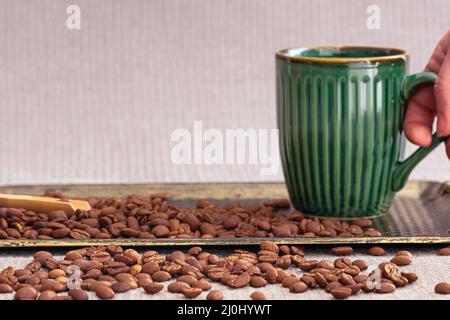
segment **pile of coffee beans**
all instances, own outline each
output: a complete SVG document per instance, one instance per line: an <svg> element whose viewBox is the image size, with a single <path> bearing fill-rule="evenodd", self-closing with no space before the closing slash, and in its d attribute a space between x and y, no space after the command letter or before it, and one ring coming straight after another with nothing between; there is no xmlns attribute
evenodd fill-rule
<svg viewBox="0 0 450 320"><path fill-rule="evenodd" d="M58 239L67 238L80 240L93 239L132 238L148 239L157 238L212 238L257 237L281 237L285 238L306 237L355 237L359 236L378 237L382 234L373 227L373 222L368 219L357 219L351 222L328 219L306 218L302 212L290 209L290 202L286 199L269 200L259 204L247 205L236 203L230 203L222 207L205 200L199 200L194 209L180 207L170 202L166 194L161 193L148 196L131 195L123 199L88 199L93 210L70 213L55 211L48 213L40 213L18 208L0 208L0 239ZM47 196L63 197L60 193L47 192Z"/></svg>
<svg viewBox="0 0 450 320"><path fill-rule="evenodd" d="M223 300L222 292L213 288L218 282L232 289L248 287L259 288L249 296L256 300L265 300L267 295L260 289L268 285L280 285L293 293L299 294L314 289L323 289L337 299L344 299L356 294L371 293L383 294L392 292L398 288L406 286L417 280L415 273L400 272L397 263L386 261L370 272L366 273L369 265L365 260L353 260L346 256L338 257L335 261L307 259L303 249L296 246L278 245L267 240L261 244L258 252L236 249L230 254L222 257L204 250L200 247L193 247L184 252L176 250L164 256L154 250L148 250L141 253L133 249L125 249L119 246L90 247L68 251L61 259L57 259L53 254L47 251L37 251L29 263L19 268L10 266L0 272L0 293L14 293L14 300L85 300L89 298L88 292L93 292L100 299L112 299L118 294L132 290L140 290L152 296L164 291L183 296L190 299L198 297L202 292L208 292L206 296L208 300ZM400 251L392 261L405 256L412 259L412 255L406 251ZM435 291L445 293L449 285L440 285ZM294 269L300 269L302 273L293 273Z"/></svg>

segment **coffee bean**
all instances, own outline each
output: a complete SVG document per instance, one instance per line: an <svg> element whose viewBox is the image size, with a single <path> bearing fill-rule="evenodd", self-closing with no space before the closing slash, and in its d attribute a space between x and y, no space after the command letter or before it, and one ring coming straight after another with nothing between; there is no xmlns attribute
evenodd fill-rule
<svg viewBox="0 0 450 320"><path fill-rule="evenodd" d="M300 279L294 276L285 276L281 281L282 286L286 288L292 287L290 286L296 282L300 281Z"/></svg>
<svg viewBox="0 0 450 320"><path fill-rule="evenodd" d="M280 250L277 244L274 243L270 241L265 241L261 243L260 248L262 250L264 250L276 253L277 254L278 254Z"/></svg>
<svg viewBox="0 0 450 320"><path fill-rule="evenodd" d="M223 298L223 293L221 291L217 290L213 290L209 292L207 296L207 300L222 300Z"/></svg>
<svg viewBox="0 0 450 320"><path fill-rule="evenodd" d="M121 293L126 292L132 289L131 285L127 282L116 282L111 285L111 289L116 293ZM137 288L137 283L136 286Z"/></svg>
<svg viewBox="0 0 450 320"><path fill-rule="evenodd" d="M374 246L375 247L370 247L368 251L368 254L374 256L381 256L385 255L385 251L384 249L380 247Z"/></svg>
<svg viewBox="0 0 450 320"><path fill-rule="evenodd" d="M144 291L150 294L155 294L159 292L163 289L164 286L160 284L156 283L151 283L144 286L143 287Z"/></svg>
<svg viewBox="0 0 450 320"><path fill-rule="evenodd" d="M353 252L353 248L348 246L338 246L340 247L335 247L331 249L331 252L336 255L351 255Z"/></svg>
<svg viewBox="0 0 450 320"><path fill-rule="evenodd" d="M169 292L176 293L181 293L183 289L187 288L191 288L190 287L187 283L184 282L177 281L170 283L167 288Z"/></svg>
<svg viewBox="0 0 450 320"><path fill-rule="evenodd" d="M271 268L266 271L265 276L266 281L271 284L275 283L277 281L278 273L275 268Z"/></svg>
<svg viewBox="0 0 450 320"><path fill-rule="evenodd" d="M74 288L76 289L71 289L69 292L69 296L74 300L89 300L89 298L87 294L84 290Z"/></svg>
<svg viewBox="0 0 450 320"><path fill-rule="evenodd" d="M110 299L114 298L115 294L113 290L111 288L104 284L97 283L94 287L94 291L99 298L102 299Z"/></svg>
<svg viewBox="0 0 450 320"><path fill-rule="evenodd" d="M267 283L266 279L263 278L265 277L259 276L254 275L253 277L252 275L250 282L250 286L257 288L263 287L267 285Z"/></svg>
<svg viewBox="0 0 450 320"><path fill-rule="evenodd" d="M411 264L412 260L412 259L410 256L406 255L398 255L396 256L390 260L390 261L398 266L405 266Z"/></svg>
<svg viewBox="0 0 450 320"><path fill-rule="evenodd" d="M199 288L195 288L189 287L187 288L183 288L182 290L182 294L187 298L192 299L197 297L201 294L203 290Z"/></svg>
<svg viewBox="0 0 450 320"><path fill-rule="evenodd" d="M10 293L14 291L12 287L9 285L4 283L0 283L0 294L3 293Z"/></svg>
<svg viewBox="0 0 450 320"><path fill-rule="evenodd" d="M260 291L254 291L250 296L252 300L267 300L267 299L264 293Z"/></svg>
<svg viewBox="0 0 450 320"><path fill-rule="evenodd" d="M169 273L165 271L157 271L153 273L152 276L153 281L158 282L162 282L170 280L172 278L170 274L171 273Z"/></svg>
<svg viewBox="0 0 450 320"><path fill-rule="evenodd" d="M338 286L334 288L329 292L333 295L334 298L339 299L345 299L351 296L352 294L352 290L349 288L341 286Z"/></svg>
<svg viewBox="0 0 450 320"><path fill-rule="evenodd" d="M352 262L352 265L356 266L361 270L366 270L368 267L369 266L367 261L363 260L356 260Z"/></svg>
<svg viewBox="0 0 450 320"><path fill-rule="evenodd" d="M64 277L66 276L66 272L64 270L60 269L52 269L48 274L48 275L51 279L55 279L60 277Z"/></svg>
<svg viewBox="0 0 450 320"><path fill-rule="evenodd" d="M358 293L361 289L362 288L362 284L356 283L348 285L344 286L351 289L351 294L354 295Z"/></svg>
<svg viewBox="0 0 450 320"><path fill-rule="evenodd" d="M354 219L353 224L360 226L362 228L367 228L372 227L373 223L372 220L365 218L361 218L356 220L355 221Z"/></svg>
<svg viewBox="0 0 450 320"><path fill-rule="evenodd" d="M46 260L53 257L52 253L51 253L47 251L36 251L33 256L35 261L42 263Z"/></svg>
<svg viewBox="0 0 450 320"><path fill-rule="evenodd" d="M442 294L450 294L450 283L443 282L438 284L435 287L435 293Z"/></svg>
<svg viewBox="0 0 450 320"><path fill-rule="evenodd" d="M380 288L375 288L375 291L378 293L384 294L387 293L391 293L395 291L396 290L396 286L394 284L387 282L382 282L379 287Z"/></svg>
<svg viewBox="0 0 450 320"><path fill-rule="evenodd" d="M415 282L418 278L416 274L411 272L401 272L401 276L405 277L407 279L409 283L411 283Z"/></svg>
<svg viewBox="0 0 450 320"><path fill-rule="evenodd" d="M290 292L297 293L302 293L307 291L308 290L308 286L305 282L301 281L297 281L293 283L289 286L289 288Z"/></svg>
<svg viewBox="0 0 450 320"><path fill-rule="evenodd" d="M45 291L41 291L40 296L39 294L38 300L53 300L55 299L57 295L55 291L51 290L43 290Z"/></svg>
<svg viewBox="0 0 450 320"><path fill-rule="evenodd" d="M211 289L212 287L211 283L208 281L204 279L200 279L192 286L195 288L199 288L203 290L203 291L207 291Z"/></svg>
<svg viewBox="0 0 450 320"><path fill-rule="evenodd" d="M408 256L408 257L412 258L412 256L411 252L404 250L400 250L402 251L398 251L396 254L396 256Z"/></svg>
<svg viewBox="0 0 450 320"><path fill-rule="evenodd" d="M437 254L440 256L450 256L450 247L445 247L447 248L442 248L438 250Z"/></svg>
<svg viewBox="0 0 450 320"><path fill-rule="evenodd" d="M38 293L36 289L31 286L26 286L16 291L14 298L16 300L35 300L37 297Z"/></svg>
<svg viewBox="0 0 450 320"><path fill-rule="evenodd" d="M249 275L245 273L243 274L231 279L226 283L229 287L234 288L240 288L244 287L248 285L251 279L250 275Z"/></svg>
<svg viewBox="0 0 450 320"><path fill-rule="evenodd" d="M356 276L352 279L357 283L359 283L363 284L367 282L368 278L368 276L363 274L360 274Z"/></svg>

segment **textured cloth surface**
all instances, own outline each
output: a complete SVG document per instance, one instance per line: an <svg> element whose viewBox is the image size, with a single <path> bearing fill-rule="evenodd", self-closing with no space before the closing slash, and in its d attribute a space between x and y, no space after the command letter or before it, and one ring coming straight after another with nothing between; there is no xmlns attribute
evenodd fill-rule
<svg viewBox="0 0 450 320"><path fill-rule="evenodd" d="M381 30L369 30L366 26L367 8L373 1L349 0L340 1L326 0L305 1L293 0L169 0L117 0L75 1L81 7L81 30L67 30L66 25L66 7L74 1L0 0L0 111L0 184L109 182L252 181L282 180L281 169L276 176L260 176L260 165L173 165L169 153L175 144L169 137L176 128L185 128L193 132L193 120L202 120L205 129L248 128L276 128L274 51L284 47L333 44L376 45L403 48L411 53L411 71L416 72L423 68L437 42L449 28L450 4L448 0L423 1L419 0L375 1L381 11ZM450 178L450 166L441 147L414 169L412 178L443 181ZM415 150L410 144L408 151Z"/></svg>
<svg viewBox="0 0 450 320"><path fill-rule="evenodd" d="M442 282L450 282L450 257L441 257L436 255L436 248L426 250L403 247L401 249L410 249L414 256L412 265L400 267L401 271L413 272L418 275L418 280L414 283L406 287L397 289L394 293L388 294L367 294L362 292L350 299L403 299L407 300L416 299L450 299L447 296L434 293L434 288L437 283ZM279 284L269 285L263 288L254 288L248 287L240 289L229 289L221 284L213 283L213 289L218 289L222 291L224 295L224 299L234 300L235 299L250 299L250 294L256 290L265 292L268 299L278 300L293 299L333 299L333 297L322 289L313 289L301 294L296 294L290 293L288 289L284 288ZM154 296L146 294L142 289L133 290L126 293L117 294L115 299L185 299L181 294L169 293L166 288L169 282L164 282L165 288L161 292ZM13 256L7 252L0 252L0 269L4 268L9 265L13 265L17 267L23 266L32 260L32 251L23 251ZM378 257L368 256L365 249L356 249L353 255L348 256L353 259L363 258L369 262L369 270L375 269L378 264L392 258L398 248L388 248L386 257ZM312 259L326 259L333 260L337 257L331 255L326 251L320 249L310 248L306 248L306 257ZM207 250L209 252L230 254L231 250ZM287 270L301 276L301 270L295 267ZM8 299L12 298L13 294L1 294L0 299ZM203 293L196 299L205 299L208 293ZM89 293L90 298L96 299L95 294Z"/></svg>
<svg viewBox="0 0 450 320"><path fill-rule="evenodd" d="M437 42L449 27L450 3L446 0L423 1L419 0L376 1L381 10L381 30L366 29L367 7L372 1L349 0L341 1L325 0L309 1L287 0L185 0L76 1L81 9L81 30L68 30L65 25L67 16L66 9L73 1L0 0L0 116L0 184L110 182L253 181L282 180L281 172L275 176L261 176L258 165L181 166L172 164L169 153L173 145L169 137L176 128L192 129L194 120L203 120L205 128L275 128L274 52L278 49L293 46L334 44L377 45L405 48L411 53L411 71L416 72L422 69ZM407 268L417 272L420 281L391 295L360 295L354 298L443 298L433 293L434 285L440 281L449 281L449 258L437 258L434 250L413 250L416 257L414 264ZM411 178L444 181L450 179L450 166L441 146L415 169ZM329 298L329 295L317 290L294 296L278 286L264 288L271 299ZM1 251L0 266L26 263L26 252ZM225 291L225 298L248 298L251 288L237 291ZM129 293L118 297L151 299L152 296ZM317 256L325 257L322 251L314 251ZM408 145L408 152L415 149ZM171 294L163 297L179 297Z"/></svg>

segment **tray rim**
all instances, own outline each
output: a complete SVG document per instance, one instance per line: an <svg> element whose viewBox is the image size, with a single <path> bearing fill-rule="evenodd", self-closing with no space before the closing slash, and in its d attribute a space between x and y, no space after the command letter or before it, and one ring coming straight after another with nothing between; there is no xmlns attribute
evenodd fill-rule
<svg viewBox="0 0 450 320"><path fill-rule="evenodd" d="M433 245L450 243L450 237L433 237L419 236L415 237L369 237L333 238L243 238L185 239L119 239L103 240L105 239L78 240L63 239L55 240L0 240L0 248L29 248L62 247L84 247L95 246L118 245L126 247L158 247L181 246L256 246L267 240L272 241L278 244L297 245L322 245L367 244L381 244L385 245L398 244L428 244Z"/></svg>

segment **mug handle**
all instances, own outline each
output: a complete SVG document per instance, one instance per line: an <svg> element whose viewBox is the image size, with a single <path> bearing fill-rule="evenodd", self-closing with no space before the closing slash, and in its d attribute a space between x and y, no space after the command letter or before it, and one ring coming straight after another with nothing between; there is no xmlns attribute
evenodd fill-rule
<svg viewBox="0 0 450 320"><path fill-rule="evenodd" d="M420 147L411 155L406 159L402 161L399 161L395 164L392 177L392 190L395 192L404 187L410 174L417 164L436 148L441 142L445 141L447 137L438 137L435 132L432 137L432 141L430 145L426 147ZM404 102L405 106L407 101L411 96L415 89L426 84L434 84L437 78L436 74L432 72L422 72L417 74L405 75L401 84L401 96Z"/></svg>

